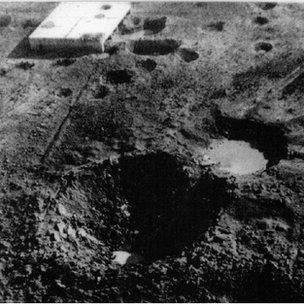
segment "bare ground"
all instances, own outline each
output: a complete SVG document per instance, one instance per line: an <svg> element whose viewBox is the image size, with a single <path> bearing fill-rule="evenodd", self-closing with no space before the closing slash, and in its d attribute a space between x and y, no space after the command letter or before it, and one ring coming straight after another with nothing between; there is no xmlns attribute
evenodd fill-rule
<svg viewBox="0 0 304 304"><path fill-rule="evenodd" d="M304 8L302 4L236 3L151 3L133 3L132 10L107 45L105 54L75 53L53 53L35 54L30 51L26 37L57 4L53 3L2 3L0 21L1 46L0 87L1 96L0 145L1 184L0 189L0 297L1 301L88 302L207 302L237 301L266 302L300 302L304 301L303 276L304 267L303 208L304 183L303 86L303 22ZM196 153L197 147L208 147L210 139L223 137L252 142L269 160L267 170L237 178L223 173L213 166L204 166ZM143 262L122 266L114 265L111 257L114 250L127 250L143 256Z"/></svg>

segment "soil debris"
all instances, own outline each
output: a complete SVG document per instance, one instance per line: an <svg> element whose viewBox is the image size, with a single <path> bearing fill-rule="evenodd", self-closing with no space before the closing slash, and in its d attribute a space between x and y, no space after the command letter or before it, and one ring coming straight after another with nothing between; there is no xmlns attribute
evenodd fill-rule
<svg viewBox="0 0 304 304"><path fill-rule="evenodd" d="M30 19L42 20L56 7L56 3L1 3L2 14L11 16L11 23L2 29L0 89L1 93L0 188L0 301L5 302L157 302L161 303L244 302L304 302L304 213L303 204L304 182L304 119L302 82L304 57L301 45L304 6L300 4L261 4L218 2L190 3L159 2L133 3L129 14L106 43L107 54L97 54L90 51L67 54L62 52L34 53L30 51L27 38L32 26ZM101 4L99 12L94 13L98 18L111 13L110 4Z"/></svg>

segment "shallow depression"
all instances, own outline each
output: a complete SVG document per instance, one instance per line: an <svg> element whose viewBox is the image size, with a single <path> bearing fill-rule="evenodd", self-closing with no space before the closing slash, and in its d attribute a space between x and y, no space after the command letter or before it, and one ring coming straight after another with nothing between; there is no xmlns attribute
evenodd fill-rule
<svg viewBox="0 0 304 304"><path fill-rule="evenodd" d="M231 140L223 139L225 140L214 140L211 145L207 153L210 162L219 164L219 168L223 171L228 172L234 175L242 175L254 173L254 172L265 169L268 161L267 161L262 153L256 149L251 147L251 146L247 141Z"/></svg>

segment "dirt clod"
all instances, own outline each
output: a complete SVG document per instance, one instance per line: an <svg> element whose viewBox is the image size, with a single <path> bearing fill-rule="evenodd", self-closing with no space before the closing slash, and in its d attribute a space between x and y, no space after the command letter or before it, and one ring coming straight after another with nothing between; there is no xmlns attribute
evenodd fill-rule
<svg viewBox="0 0 304 304"><path fill-rule="evenodd" d="M93 91L92 96L93 94L93 97L98 99L103 98L108 95L110 91L108 87L104 85L98 85Z"/></svg>
<svg viewBox="0 0 304 304"><path fill-rule="evenodd" d="M268 52L272 50L273 48L272 44L267 42L259 42L255 45L255 49L257 52L261 51Z"/></svg>
<svg viewBox="0 0 304 304"><path fill-rule="evenodd" d="M16 67L24 70L28 70L32 68L32 66L33 68L35 64L27 61L21 61L20 63L16 64Z"/></svg>
<svg viewBox="0 0 304 304"><path fill-rule="evenodd" d="M58 96L59 95L61 97L67 97L71 95L72 95L72 90L69 88L60 88Z"/></svg>
<svg viewBox="0 0 304 304"><path fill-rule="evenodd" d="M117 53L122 52L126 50L126 43L124 42L120 42L110 45L106 46L106 52L110 55L119 54Z"/></svg>
<svg viewBox="0 0 304 304"><path fill-rule="evenodd" d="M58 214L63 216L67 216L68 214L66 208L65 209L64 205L60 204L58 204L57 209Z"/></svg>
<svg viewBox="0 0 304 304"><path fill-rule="evenodd" d="M259 16L255 18L254 21L255 23L260 25L264 25L268 23L269 23L269 22L268 18L260 16Z"/></svg>
<svg viewBox="0 0 304 304"><path fill-rule="evenodd" d="M221 21L217 21L219 22L213 22L208 24L208 28L212 29L213 30L219 31L223 31L224 29L225 22Z"/></svg>
<svg viewBox="0 0 304 304"><path fill-rule="evenodd" d="M44 23L40 26L43 28L45 28L49 29L55 27L55 23L51 21L48 21Z"/></svg>
<svg viewBox="0 0 304 304"><path fill-rule="evenodd" d="M179 53L181 57L185 62L189 62L197 60L199 58L199 54L193 50L188 48L181 48L180 50L179 48Z"/></svg>
<svg viewBox="0 0 304 304"><path fill-rule="evenodd" d="M5 76L8 72L8 68L6 67L0 67L0 76Z"/></svg>

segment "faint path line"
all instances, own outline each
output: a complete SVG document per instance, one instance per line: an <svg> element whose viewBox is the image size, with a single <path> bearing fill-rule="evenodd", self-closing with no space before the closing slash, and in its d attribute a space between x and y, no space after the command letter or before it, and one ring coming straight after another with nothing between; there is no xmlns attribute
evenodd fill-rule
<svg viewBox="0 0 304 304"><path fill-rule="evenodd" d="M78 19L74 25L66 35L65 38L69 37L67 36L73 31L71 30L75 30L74 29L82 19L82 17L78 18Z"/></svg>
<svg viewBox="0 0 304 304"><path fill-rule="evenodd" d="M287 86L291 83L304 72L304 64L302 63L295 69L287 75L282 79L279 82L275 87L276 92L277 90L277 94L280 98L281 97L286 86Z"/></svg>
<svg viewBox="0 0 304 304"><path fill-rule="evenodd" d="M74 100L71 103L67 114L63 119L52 139L49 143L40 161L43 164L50 154L54 146L59 139L62 132L65 128L71 115L73 108L74 105L78 102L82 95L84 91L85 90L86 90L91 79L95 73L97 69L96 67L87 79L86 83L85 84L80 90L78 94Z"/></svg>

